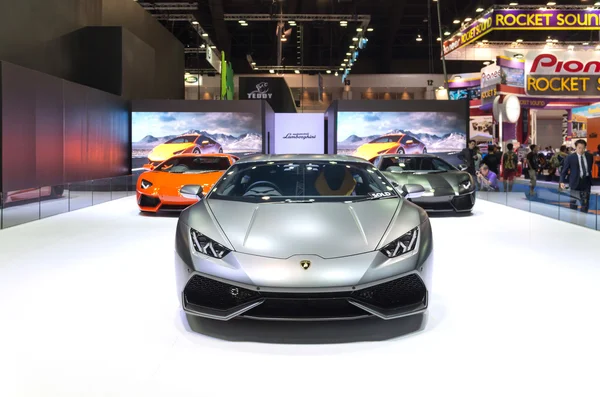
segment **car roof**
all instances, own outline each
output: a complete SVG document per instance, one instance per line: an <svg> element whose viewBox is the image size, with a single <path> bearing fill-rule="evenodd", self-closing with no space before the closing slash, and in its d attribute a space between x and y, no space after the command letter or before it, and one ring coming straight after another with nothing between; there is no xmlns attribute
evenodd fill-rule
<svg viewBox="0 0 600 397"><path fill-rule="evenodd" d="M289 154L283 155L261 154L257 154L244 157L237 161L236 164L251 163L257 163L275 161L273 162L282 161L329 161L348 162L372 164L362 158L346 155L333 155L323 154L319 155L315 154Z"/></svg>
<svg viewBox="0 0 600 397"><path fill-rule="evenodd" d="M420 158L441 158L437 155L433 154L426 153L428 154L387 154L379 156L377 157L384 158L399 157Z"/></svg>

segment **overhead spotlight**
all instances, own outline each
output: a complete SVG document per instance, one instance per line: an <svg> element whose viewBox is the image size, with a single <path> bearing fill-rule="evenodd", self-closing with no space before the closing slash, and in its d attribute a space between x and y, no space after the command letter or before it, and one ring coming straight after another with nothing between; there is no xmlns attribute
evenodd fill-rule
<svg viewBox="0 0 600 397"><path fill-rule="evenodd" d="M341 63L341 66L345 67L346 65L346 63Z"/></svg>
<svg viewBox="0 0 600 397"><path fill-rule="evenodd" d="M479 13L484 11L484 8L480 7L479 6L476 10L476 12L477 12Z"/></svg>
<svg viewBox="0 0 600 397"><path fill-rule="evenodd" d="M518 39L517 38L516 43L522 43L523 41L523 39Z"/></svg>
<svg viewBox="0 0 600 397"><path fill-rule="evenodd" d="M421 42L423 40L420 34L419 34L416 39L416 41Z"/></svg>
<svg viewBox="0 0 600 397"><path fill-rule="evenodd" d="M211 45L210 47L211 49L215 49L218 48L214 45Z"/></svg>
<svg viewBox="0 0 600 397"><path fill-rule="evenodd" d="M556 2L548 2L547 5L550 6L555 6L556 4Z"/></svg>
<svg viewBox="0 0 600 397"><path fill-rule="evenodd" d="M600 2L597 2L593 5L596 6L600 6Z"/></svg>
<svg viewBox="0 0 600 397"><path fill-rule="evenodd" d="M455 24L459 24L462 22L460 20L456 19L452 22Z"/></svg>
<svg viewBox="0 0 600 397"><path fill-rule="evenodd" d="M516 6L519 4L516 2L513 2L509 3L509 6Z"/></svg>
<svg viewBox="0 0 600 397"><path fill-rule="evenodd" d="M590 43L589 42L585 42L581 44L584 46L589 46Z"/></svg>
<svg viewBox="0 0 600 397"><path fill-rule="evenodd" d="M201 36L204 37L208 37L209 36L208 33L204 32L204 34L203 32Z"/></svg>
<svg viewBox="0 0 600 397"><path fill-rule="evenodd" d="M373 32L374 30L374 28L368 28L367 31L369 32Z"/></svg>
<svg viewBox="0 0 600 397"><path fill-rule="evenodd" d="M281 40L282 42L286 42L287 41L287 37L283 36L282 35Z"/></svg>
<svg viewBox="0 0 600 397"><path fill-rule="evenodd" d="M354 45L350 45L349 47L350 49L354 49L356 47Z"/></svg>
<svg viewBox="0 0 600 397"><path fill-rule="evenodd" d="M256 67L254 67L254 70L258 70L258 68Z"/></svg>
<svg viewBox="0 0 600 397"><path fill-rule="evenodd" d="M300 74L300 71L298 70L294 70L295 75L296 74Z"/></svg>
<svg viewBox="0 0 600 397"><path fill-rule="evenodd" d="M245 26L244 27L248 26L248 23L242 23L241 26Z"/></svg>
<svg viewBox="0 0 600 397"><path fill-rule="evenodd" d="M288 22L291 26L295 26L296 24L296 22L294 21L290 21Z"/></svg>
<svg viewBox="0 0 600 397"><path fill-rule="evenodd" d="M199 25L199 22L194 20L195 21L190 22L194 25Z"/></svg>
<svg viewBox="0 0 600 397"><path fill-rule="evenodd" d="M331 74L331 70L327 70L326 72L327 74Z"/></svg>
<svg viewBox="0 0 600 397"><path fill-rule="evenodd" d="M468 17L464 19L464 22L468 22L472 21L472 18L470 17Z"/></svg>
<svg viewBox="0 0 600 397"><path fill-rule="evenodd" d="M450 36L451 34L451 32L447 31L445 31L444 34L444 36Z"/></svg>
<svg viewBox="0 0 600 397"><path fill-rule="evenodd" d="M338 72L336 70L335 74L336 78L338 76Z"/></svg>
<svg viewBox="0 0 600 397"><path fill-rule="evenodd" d="M254 66L256 65L256 62L251 62L251 65Z"/></svg>
<svg viewBox="0 0 600 397"><path fill-rule="evenodd" d="M441 41L441 38L439 37L438 36L436 40L438 41Z"/></svg>
<svg viewBox="0 0 600 397"><path fill-rule="evenodd" d="M269 73L274 74L275 72L275 70L271 69L270 68Z"/></svg>
<svg viewBox="0 0 600 397"><path fill-rule="evenodd" d="M486 66L487 66L491 64L491 62L487 61L486 61L482 63Z"/></svg>
<svg viewBox="0 0 600 397"><path fill-rule="evenodd" d="M245 24L247 22L243 20L239 20L240 25L241 24Z"/></svg>
<svg viewBox="0 0 600 397"><path fill-rule="evenodd" d="M363 30L364 29L360 27L355 30L358 32L362 32Z"/></svg>
<svg viewBox="0 0 600 397"><path fill-rule="evenodd" d="M354 37L353 36L352 41L356 41L355 42L359 40L358 37Z"/></svg>
<svg viewBox="0 0 600 397"><path fill-rule="evenodd" d="M350 59L346 58L342 60L345 62L348 62L349 60Z"/></svg>
<svg viewBox="0 0 600 397"><path fill-rule="evenodd" d="M339 70L342 71L345 69L342 67L340 67Z"/></svg>
<svg viewBox="0 0 600 397"><path fill-rule="evenodd" d="M350 56L353 55L349 52L346 53L347 56Z"/></svg>

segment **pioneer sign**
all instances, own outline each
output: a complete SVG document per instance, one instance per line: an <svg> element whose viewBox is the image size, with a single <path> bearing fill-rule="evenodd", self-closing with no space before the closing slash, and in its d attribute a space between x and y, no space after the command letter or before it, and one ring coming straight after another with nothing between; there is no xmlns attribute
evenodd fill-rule
<svg viewBox="0 0 600 397"><path fill-rule="evenodd" d="M560 51L553 52L548 51L544 52L532 52L527 55L526 66L526 91L528 95L535 96L589 97L600 97L600 61L596 52L586 52Z"/></svg>

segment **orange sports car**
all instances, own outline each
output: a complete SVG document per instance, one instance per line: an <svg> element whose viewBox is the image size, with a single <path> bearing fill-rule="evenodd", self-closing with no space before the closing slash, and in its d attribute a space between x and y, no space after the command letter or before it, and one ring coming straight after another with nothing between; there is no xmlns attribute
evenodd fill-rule
<svg viewBox="0 0 600 397"><path fill-rule="evenodd" d="M198 201L183 197L180 193L180 189L185 185L199 185L203 187L204 192L208 192L224 173L238 158L228 154L184 154L174 156L160 164L152 170L145 172L138 178L136 190L138 204L141 211L146 212L171 211L180 211L197 202Z"/></svg>
<svg viewBox="0 0 600 397"><path fill-rule="evenodd" d="M354 155L365 159L369 161L383 154L423 154L428 152L424 144L410 135L402 134L389 134L375 139L368 143L362 145L355 151Z"/></svg>

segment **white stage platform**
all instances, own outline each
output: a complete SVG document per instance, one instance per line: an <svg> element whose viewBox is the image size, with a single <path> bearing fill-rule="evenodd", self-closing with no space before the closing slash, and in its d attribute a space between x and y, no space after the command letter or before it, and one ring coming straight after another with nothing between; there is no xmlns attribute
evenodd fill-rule
<svg viewBox="0 0 600 397"><path fill-rule="evenodd" d="M428 317L387 322L376 320L330 323L274 323L237 320L230 322L200 321L193 324L198 333L186 329L177 303L172 263L175 217L140 216L133 196L116 201L0 231L0 396L144 396L303 396L598 396L600 388L598 377L600 350L600 253L598 232L479 200L472 217L438 217L433 219L436 262L433 293Z"/></svg>

